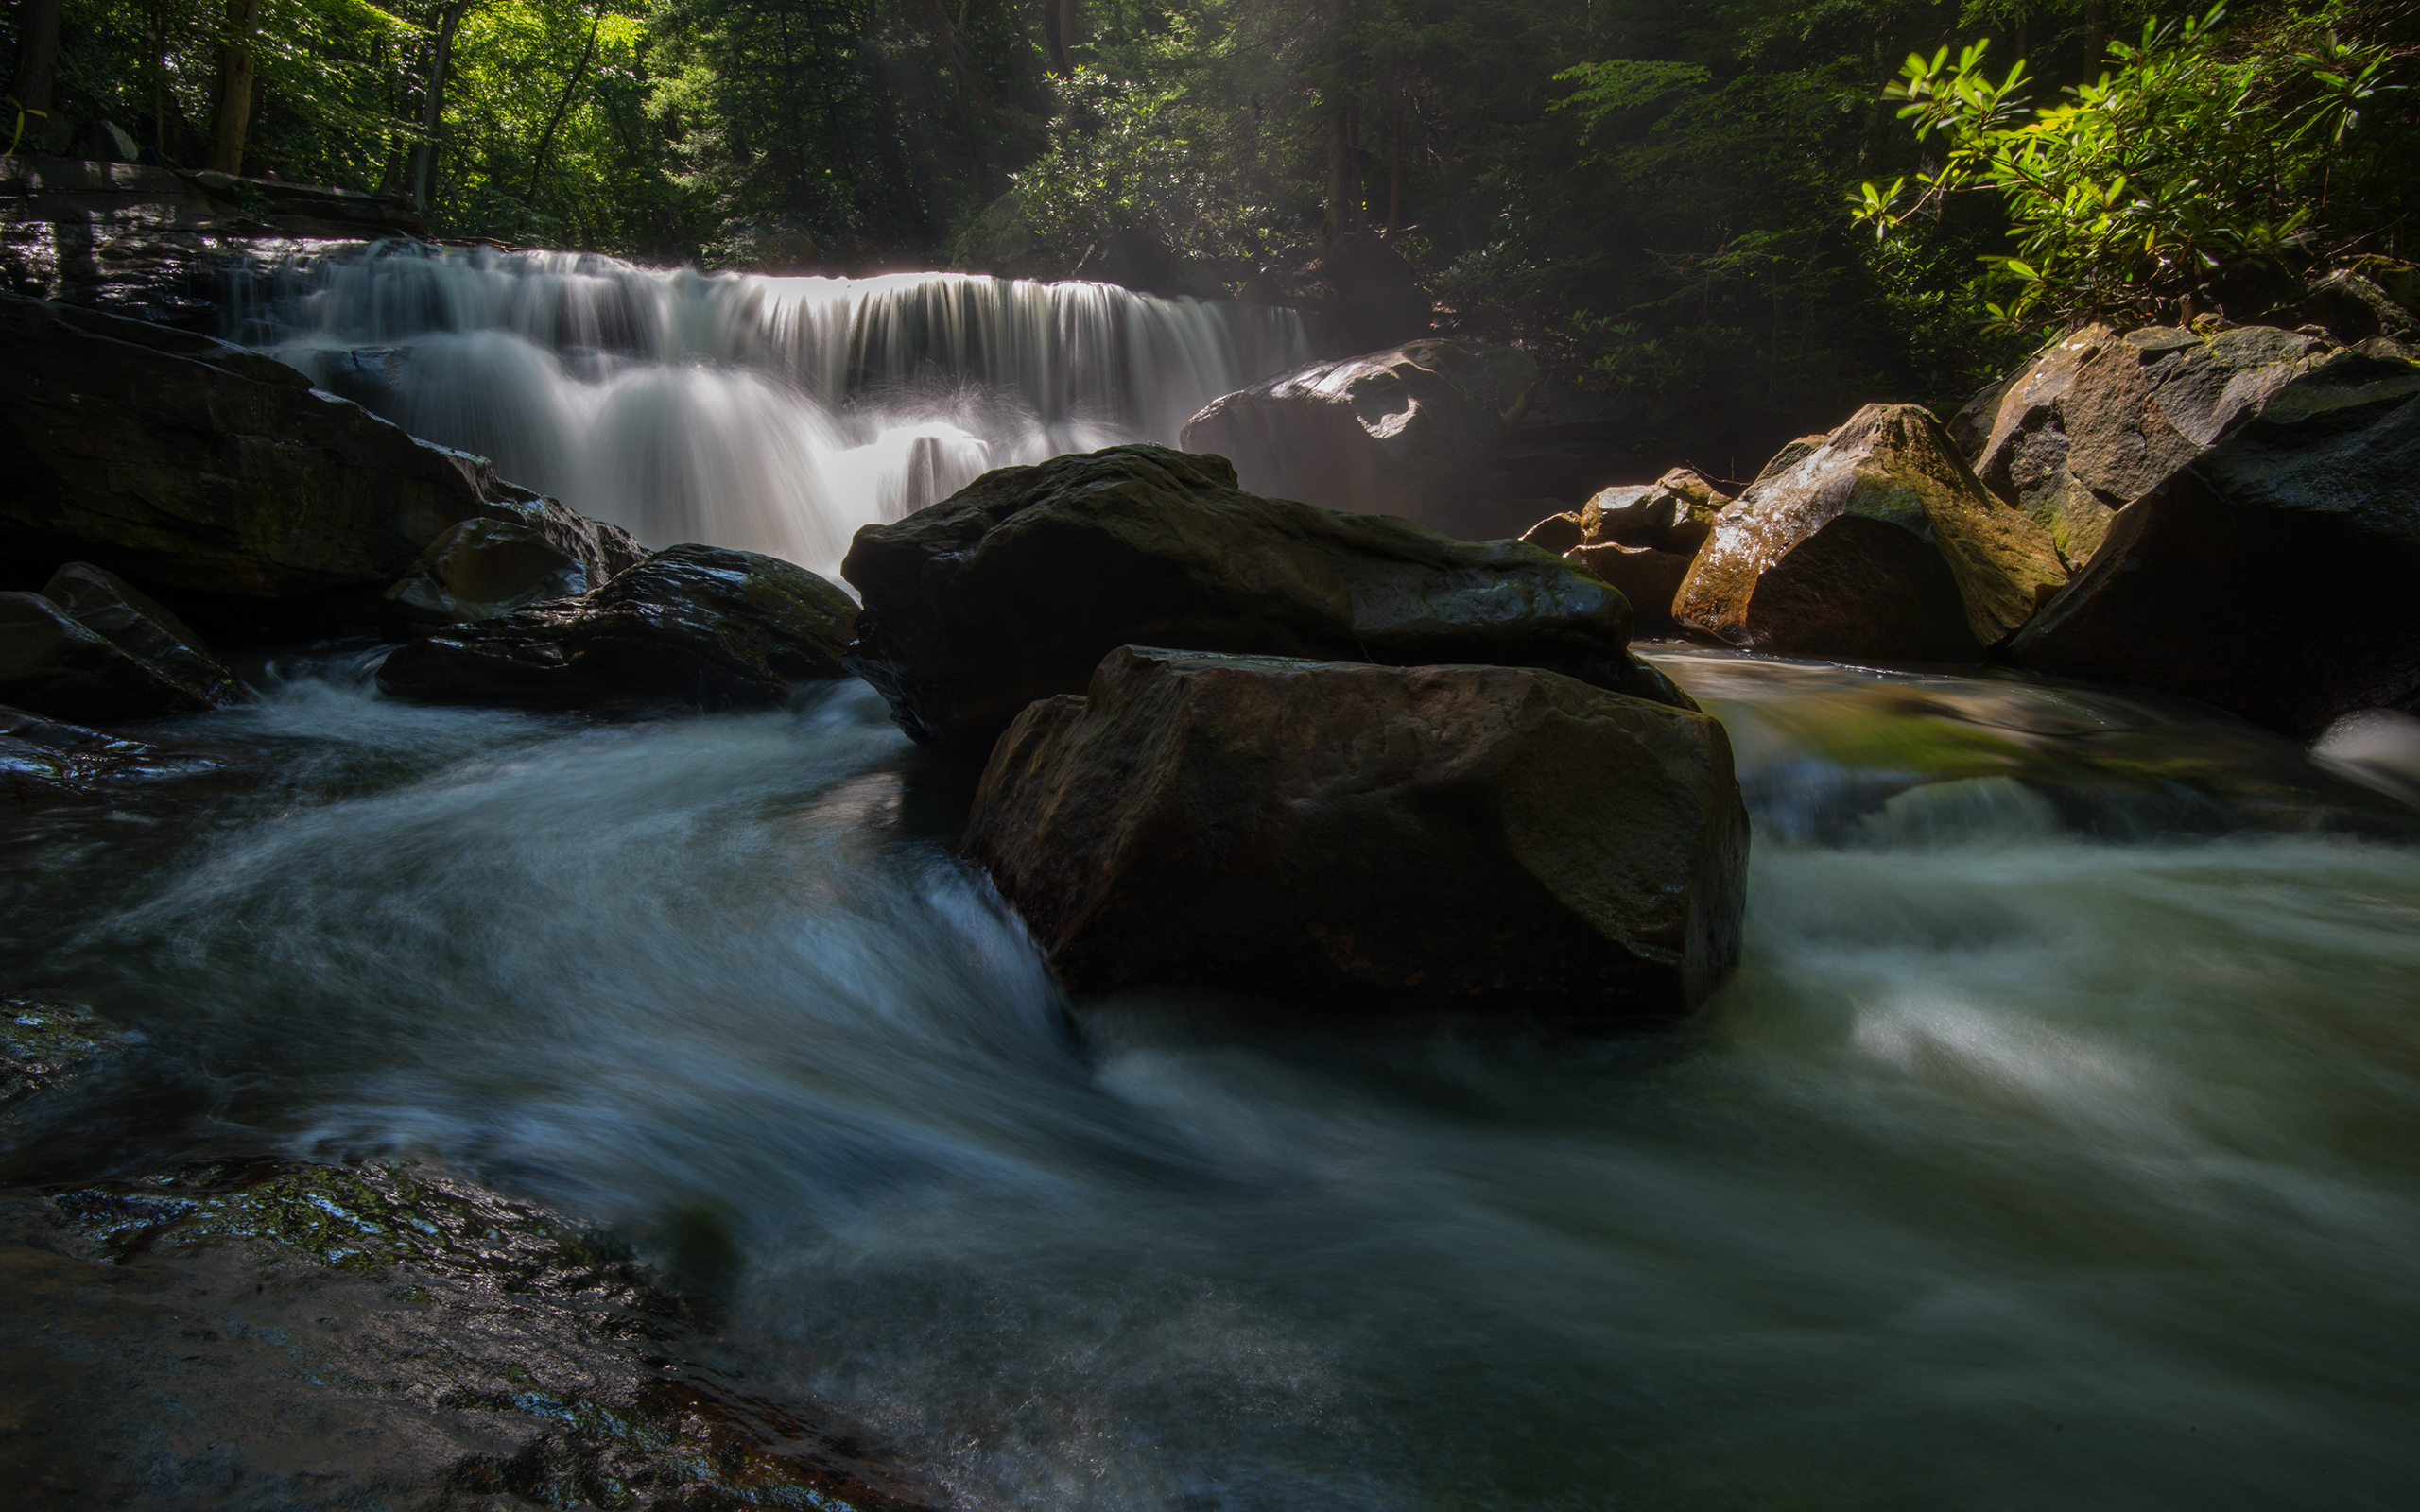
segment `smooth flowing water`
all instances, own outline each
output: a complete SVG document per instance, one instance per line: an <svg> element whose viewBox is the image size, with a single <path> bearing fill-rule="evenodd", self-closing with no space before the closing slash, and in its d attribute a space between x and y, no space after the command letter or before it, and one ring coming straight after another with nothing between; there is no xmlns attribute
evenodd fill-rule
<svg viewBox="0 0 2420 1512"><path fill-rule="evenodd" d="M173 1089L120 1164L230 1150L431 1157L612 1224L675 1261L725 1246L729 1332L759 1380L824 1396L873 1423L976 1508L2406 1507L2420 1478L2420 858L2413 810L2336 778L2299 748L2200 711L2005 676L1921 676L1674 651L1662 658L1733 730L1757 825L1744 965L1701 1019L1677 1030L1592 1041L1488 1029L1361 1030L1318 1018L1244 1028L1150 996L1064 1010L1016 922L950 854L968 774L911 748L862 685L835 685L790 712L619 726L392 704L339 658L269 676L265 702L173 727L268 771L266 782L136 821L68 812L14 833L0 971L95 1004L148 1036L147 1075Z"/></svg>
<svg viewBox="0 0 2420 1512"><path fill-rule="evenodd" d="M224 322L229 338L268 351L419 436L493 457L501 475L630 529L650 547L695 540L767 552L830 573L859 524L897 518L948 495L988 469L1137 439L1174 443L1185 420L1211 399L1308 360L1302 322L1291 311L1140 295L1106 284L1040 284L937 272L858 279L717 275L647 269L595 255L388 245L296 257L232 274Z"/></svg>

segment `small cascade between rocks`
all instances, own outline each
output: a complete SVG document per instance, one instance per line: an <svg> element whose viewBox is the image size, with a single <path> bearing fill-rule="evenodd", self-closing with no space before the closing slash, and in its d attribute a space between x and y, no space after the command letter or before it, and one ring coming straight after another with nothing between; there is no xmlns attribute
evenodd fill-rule
<svg viewBox="0 0 2420 1512"><path fill-rule="evenodd" d="M1037 284L952 273L908 273L859 279L717 275L648 269L595 255L381 244L362 253L290 256L233 276L222 334L298 366L318 383L428 439L492 456L502 475L629 529L652 547L691 540L770 553L830 574L859 524L896 519L946 496L987 470L1136 439L1173 443L1184 421L1209 400L1309 358L1302 323L1291 311L1142 295L1104 284Z"/></svg>

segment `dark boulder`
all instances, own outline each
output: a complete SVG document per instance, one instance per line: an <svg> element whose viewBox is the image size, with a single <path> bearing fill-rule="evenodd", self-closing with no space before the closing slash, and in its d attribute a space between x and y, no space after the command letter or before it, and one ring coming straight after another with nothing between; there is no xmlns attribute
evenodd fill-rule
<svg viewBox="0 0 2420 1512"><path fill-rule="evenodd" d="M1380 1004L1504 1009L1598 1022L1685 1013L1703 1002L1737 960L1749 833L1726 733L1711 716L1623 696L1534 668L1450 665L1408 667L1125 648L1111 651L1082 695L1032 703L997 744L978 787L963 850L994 877L1074 993L1182 983L1274 995L1315 1010Z"/></svg>
<svg viewBox="0 0 2420 1512"><path fill-rule="evenodd" d="M1565 556L1620 591L1633 609L1634 627L1639 631L1661 632L1678 629L1672 607L1695 558L1690 553L1610 543L1574 547Z"/></svg>
<svg viewBox="0 0 2420 1512"><path fill-rule="evenodd" d="M1813 448L1796 441L1720 515L1674 600L1678 623L1735 645L1786 653L1910 661L1969 659L2022 626L2066 576L2047 532L2025 515L1985 490L1932 417L1917 405L1869 405Z"/></svg>
<svg viewBox="0 0 2420 1512"><path fill-rule="evenodd" d="M0 700L53 718L104 722L197 713L241 699L243 690L232 672L205 648L199 637L156 602L103 569L78 562L62 567L40 593L0 593Z"/></svg>
<svg viewBox="0 0 2420 1512"><path fill-rule="evenodd" d="M314 389L302 373L267 357L192 335L103 314L0 295L0 441L12 462L0 485L0 541L18 561L90 560L155 587L247 599L293 599L358 592L370 601L410 570L425 545L450 525L474 517L510 521L539 531L599 582L643 555L626 534L496 479L486 459L422 442L353 404Z"/></svg>
<svg viewBox="0 0 2420 1512"><path fill-rule="evenodd" d="M866 602L848 665L884 694L908 733L979 756L1028 702L1083 689L1110 648L1137 642L1197 649L1408 664L1466 662L1539 666L1687 708L1685 696L1628 653L1630 606L1599 578L1518 541L1461 542L1395 517L1345 514L1241 491L1224 459L1133 444L992 472L945 501L892 524L861 528L841 571Z"/></svg>
<svg viewBox="0 0 2420 1512"><path fill-rule="evenodd" d="M583 596L543 603L496 618L441 630L390 653L377 676L383 692L422 700L623 715L666 706L725 709L778 706L796 683L844 677L840 659L851 634L857 609L839 587L781 558L690 543L666 549Z"/></svg>
<svg viewBox="0 0 2420 1512"><path fill-rule="evenodd" d="M2420 621L2411 593L2420 577L2420 399L2396 381L2338 387L2303 382L2120 513L2094 561L2009 647L2013 662L2039 671L2192 696L2289 734L2309 735L2354 708L2420 708ZM2351 364L2332 364L2333 374L2351 376Z"/></svg>
<svg viewBox="0 0 2420 1512"><path fill-rule="evenodd" d="M1459 530L1480 468L1502 441L1538 378L1535 361L1518 349L1435 339L1304 368L1215 400L1185 423L1181 441L1185 450L1228 457L1244 490L1340 510L1392 514L1446 530Z"/></svg>
<svg viewBox="0 0 2420 1512"><path fill-rule="evenodd" d="M583 564L550 543L541 532L529 525L482 518L461 522L441 534L414 563L408 575L385 594L412 619L441 623L489 620L537 602L579 595L592 587Z"/></svg>
<svg viewBox="0 0 2420 1512"><path fill-rule="evenodd" d="M2090 326L2063 339L2006 384L1979 396L1959 420L1983 484L2045 526L2071 569L2093 558L2117 510L2158 487L2244 422L2278 404L2303 410L2385 393L2420 393L2420 369L2394 357L2339 350L2327 338L2264 326L2225 327L2204 335L2179 328L2147 328L2119 335L2105 326Z"/></svg>

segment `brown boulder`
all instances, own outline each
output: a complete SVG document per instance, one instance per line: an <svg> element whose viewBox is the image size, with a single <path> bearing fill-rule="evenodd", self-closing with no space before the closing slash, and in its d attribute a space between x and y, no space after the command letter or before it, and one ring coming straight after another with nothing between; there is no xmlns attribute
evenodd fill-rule
<svg viewBox="0 0 2420 1512"><path fill-rule="evenodd" d="M1015 715L1035 699L1082 690L1110 648L1138 642L1190 649L1407 663L1470 662L1544 666L1603 686L1687 706L1668 681L1627 654L1632 619L1628 603L1595 576L1519 541L1459 542L1399 518L1347 514L1240 491L1225 459L1135 444L990 472L950 499L892 524L862 527L841 569L866 603L848 665L884 694L908 733L981 757Z"/></svg>
<svg viewBox="0 0 2420 1512"><path fill-rule="evenodd" d="M2065 561L2078 569L2100 548L2116 511L2161 485L2237 428L2275 404L2302 409L2358 389L2420 394L2420 372L2396 359L2338 350L2327 338L2264 326L2232 327L2202 335L2179 328L2148 328L2120 335L2097 324L2066 336L2006 384L1979 397L1961 417L1981 481L2048 530Z"/></svg>
<svg viewBox="0 0 2420 1512"><path fill-rule="evenodd" d="M581 594L591 587L585 568L528 525L482 518L461 522L441 533L412 565L411 573L386 592L413 619L439 622L470 622L495 618L529 604Z"/></svg>
<svg viewBox="0 0 2420 1512"><path fill-rule="evenodd" d="M852 633L857 608L838 586L781 558L690 543L667 548L585 595L541 604L497 618L450 627L391 652L377 675L383 692L421 700L623 715L666 706L717 710L777 706L797 682L846 677L839 661Z"/></svg>
<svg viewBox="0 0 2420 1512"><path fill-rule="evenodd" d="M428 542L454 523L482 517L526 524L601 581L644 555L626 534L496 479L486 459L423 442L353 404L315 390L302 373L267 357L200 336L103 314L0 295L0 443L11 464L0 485L0 541L22 560L89 560L157 586L246 598L283 600L360 591L373 596L406 573Z"/></svg>
<svg viewBox="0 0 2420 1512"><path fill-rule="evenodd" d="M1695 558L1687 553L1609 543L1573 548L1565 556L1620 591L1633 609L1634 627L1640 631L1664 631L1678 628L1671 608Z"/></svg>
<svg viewBox="0 0 2420 1512"><path fill-rule="evenodd" d="M1620 696L1537 668L1373 665L1127 647L1102 661L1086 693L1033 703L997 744L977 792L963 850L991 873L1075 993L1184 983L1270 994L1322 1007L1385 1003L1509 1009L1596 1022L1683 1014L1704 1001L1737 960L1749 832L1725 731L1711 716Z"/></svg>
<svg viewBox="0 0 2420 1512"><path fill-rule="evenodd" d="M2413 611L2412 585L2420 580L2420 395L2397 398L2398 383L2331 386L2304 381L2271 401L2262 413L2119 513L2094 561L2009 646L2012 661L2039 671L2193 696L2289 734L2310 735L2351 709L2420 707L2420 615Z"/></svg>
<svg viewBox="0 0 2420 1512"><path fill-rule="evenodd" d="M1787 653L1915 661L1968 659L2016 630L2066 576L2045 530L1982 488L1932 417L1917 405L1869 405L1814 447L1796 441L1719 516L1677 595L1673 612L1680 624L1737 645Z"/></svg>
<svg viewBox="0 0 2420 1512"><path fill-rule="evenodd" d="M80 561L63 566L40 593L0 593L0 699L28 711L60 719L111 721L198 713L240 699L244 694L236 679L175 615L110 573Z"/></svg>
<svg viewBox="0 0 2420 1512"><path fill-rule="evenodd" d="M1180 442L1185 451L1223 455L1233 463L1241 487L1254 493L1304 501L1331 509L1395 515L1449 531L1461 531L1474 507L1473 486L1482 465L1502 442L1538 379L1536 362L1518 349L1432 338L1350 358L1312 365L1215 400L1185 423Z"/></svg>

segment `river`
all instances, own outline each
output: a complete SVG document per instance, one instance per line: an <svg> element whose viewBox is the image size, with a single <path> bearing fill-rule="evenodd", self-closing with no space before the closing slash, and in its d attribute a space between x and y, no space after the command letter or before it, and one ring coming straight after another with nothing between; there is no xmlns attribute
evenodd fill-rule
<svg viewBox="0 0 2420 1512"><path fill-rule="evenodd" d="M165 809L59 812L16 830L0 885L0 973L95 1005L142 1035L138 1100L105 1122L56 1125L56 1163L92 1176L204 1155L430 1159L616 1228L724 1306L725 1333L753 1380L844 1407L977 1509L2408 1507L2420 1469L2420 816L2337 751L2312 753L2197 707L2000 673L1886 671L1663 646L1650 653L1731 730L1755 827L1743 964L1702 1015L1672 1031L1578 1039L1479 1022L1381 1027L1150 996L1066 1006L1015 920L952 853L972 774L907 742L862 684L826 686L785 712L619 724L396 704L369 682L374 649L331 645L251 665L263 699L173 728L251 775ZM940 420L858 376L775 383L743 342L710 360L665 337L774 289L464 255L400 276L489 301L399 317L324 269L254 303L298 361L378 368L384 404L424 407L476 355L491 395L543 396L552 430L519 435L571 483L597 395L634 383L709 407L741 389L828 427L822 456ZM925 374L985 462L1076 443L1077 421L1153 436L1193 390L1109 413L1119 379L1064 401L1001 403L961 366ZM827 564L834 529L915 503L912 482L777 497L781 471L751 461L746 539ZM667 315L654 335L562 336L556 317L609 300ZM1234 315L1180 311L1187 336L1129 347L1165 374L1233 335ZM714 522L700 483L672 518L618 494L599 507L652 533ZM1195 386L1248 377L1298 349L1283 330Z"/></svg>

